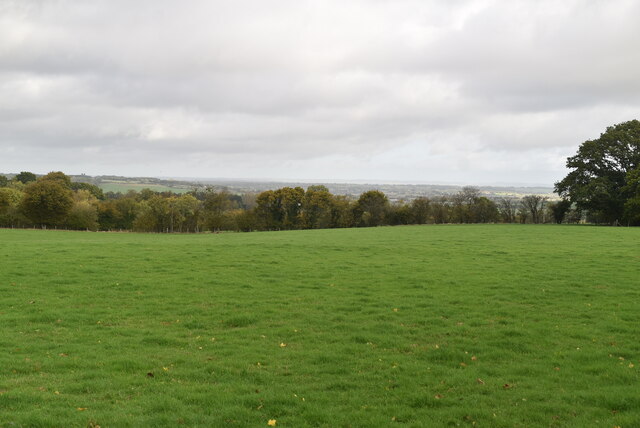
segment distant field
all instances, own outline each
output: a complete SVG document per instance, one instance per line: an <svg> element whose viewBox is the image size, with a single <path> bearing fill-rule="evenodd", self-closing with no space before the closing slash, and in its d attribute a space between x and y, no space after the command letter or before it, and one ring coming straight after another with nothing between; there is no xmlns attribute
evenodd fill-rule
<svg viewBox="0 0 640 428"><path fill-rule="evenodd" d="M279 427L475 426L486 427L639 427L640 420L640 229L572 226L458 225L232 234L169 235L0 230L0 427L125 426L215 426L266 427L271 419Z"/></svg>
<svg viewBox="0 0 640 428"><path fill-rule="evenodd" d="M104 192L126 193L130 190L140 191L145 188L158 192L172 192L181 194L190 191L191 189L171 187L153 184L148 184L140 183L142 184L130 183L100 183L99 186Z"/></svg>

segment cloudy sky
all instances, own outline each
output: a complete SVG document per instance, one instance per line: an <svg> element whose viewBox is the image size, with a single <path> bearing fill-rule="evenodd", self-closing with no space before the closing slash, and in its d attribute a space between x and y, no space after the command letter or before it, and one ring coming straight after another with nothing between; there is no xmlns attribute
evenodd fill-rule
<svg viewBox="0 0 640 428"><path fill-rule="evenodd" d="M0 172L63 170L69 174L151 176L355 180L477 184L522 183L551 185L565 175L564 162L584 140L597 137L607 126L640 117L640 1L632 0L348 0L135 0L33 0L0 0Z"/></svg>

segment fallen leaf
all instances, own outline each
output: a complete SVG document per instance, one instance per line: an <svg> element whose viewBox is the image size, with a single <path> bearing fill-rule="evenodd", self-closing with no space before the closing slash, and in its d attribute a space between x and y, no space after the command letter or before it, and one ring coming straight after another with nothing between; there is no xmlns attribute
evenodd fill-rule
<svg viewBox="0 0 640 428"><path fill-rule="evenodd" d="M280 346L282 348L286 347L288 345L285 343L280 343L279 347Z"/></svg>
<svg viewBox="0 0 640 428"><path fill-rule="evenodd" d="M556 371L559 371L561 369L558 367L554 367L555 372Z"/></svg>
<svg viewBox="0 0 640 428"><path fill-rule="evenodd" d="M477 381L477 383L482 384L484 385L485 383L482 379L478 378Z"/></svg>
<svg viewBox="0 0 640 428"><path fill-rule="evenodd" d="M463 362L462 363L461 361L460 366L465 367L467 366L467 364Z"/></svg>
<svg viewBox="0 0 640 428"><path fill-rule="evenodd" d="M472 361L476 361L477 359L477 357L476 356L472 356L471 359Z"/></svg>
<svg viewBox="0 0 640 428"><path fill-rule="evenodd" d="M440 394L436 394L434 397L434 398L439 399L443 398L444 397Z"/></svg>
<svg viewBox="0 0 640 428"><path fill-rule="evenodd" d="M512 388L512 385L508 384L504 384L503 387L504 389L508 389Z"/></svg>
<svg viewBox="0 0 640 428"><path fill-rule="evenodd" d="M147 377L152 378L154 377L154 374L152 372L148 372L147 375Z"/></svg>
<svg viewBox="0 0 640 428"><path fill-rule="evenodd" d="M86 408L78 407L77 410L80 411L84 411L88 409Z"/></svg>
<svg viewBox="0 0 640 428"><path fill-rule="evenodd" d="M270 419L269 421L268 419L267 425L270 426L276 426L277 421L274 419Z"/></svg>

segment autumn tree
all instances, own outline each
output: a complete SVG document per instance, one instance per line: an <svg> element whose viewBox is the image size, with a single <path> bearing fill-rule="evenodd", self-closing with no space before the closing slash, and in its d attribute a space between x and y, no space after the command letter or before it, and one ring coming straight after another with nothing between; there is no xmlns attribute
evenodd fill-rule
<svg viewBox="0 0 640 428"><path fill-rule="evenodd" d="M332 227L334 202L331 194L325 186L309 186L303 197L300 215L300 222L301 228L309 229L310 228L328 228Z"/></svg>
<svg viewBox="0 0 640 428"><path fill-rule="evenodd" d="M94 231L98 229L98 212L97 205L98 201L93 194L86 190L80 190L73 193L73 204L67 216L65 223L70 229L85 230L90 230Z"/></svg>
<svg viewBox="0 0 640 428"><path fill-rule="evenodd" d="M23 198L23 192L13 188L5 187L0 189L0 226L11 227L19 226L25 223L26 220L22 214L20 209L20 205Z"/></svg>
<svg viewBox="0 0 640 428"><path fill-rule="evenodd" d="M25 216L35 224L45 226L55 226L63 223L73 204L72 192L57 180L39 180L29 183L24 189L24 196L21 205L21 209Z"/></svg>
<svg viewBox="0 0 640 428"><path fill-rule="evenodd" d="M39 179L41 181L52 181L57 182L67 189L71 190L71 178L62 172L58 171L53 171L55 172L50 172Z"/></svg>

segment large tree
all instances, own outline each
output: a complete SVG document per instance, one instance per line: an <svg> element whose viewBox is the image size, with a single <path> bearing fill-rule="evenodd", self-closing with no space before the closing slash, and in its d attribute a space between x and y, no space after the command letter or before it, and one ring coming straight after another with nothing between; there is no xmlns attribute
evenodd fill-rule
<svg viewBox="0 0 640 428"><path fill-rule="evenodd" d="M630 196L625 190L629 172L640 167L640 121L633 120L610 127L596 139L586 141L580 146L577 155L567 158L567 166L570 170L569 174L562 180L555 184L555 190L560 196L576 203L578 208L588 210L592 216L603 222L614 223L624 219L625 204Z"/></svg>
<svg viewBox="0 0 640 428"><path fill-rule="evenodd" d="M387 215L389 210L389 200L383 192L376 190L373 190L362 193L354 207L354 217L358 226L364 226L368 227L373 226L379 226L385 224Z"/></svg>
<svg viewBox="0 0 640 428"><path fill-rule="evenodd" d="M26 217L31 220L34 224L45 226L53 226L63 223L73 205L72 191L67 188L58 180L41 180L31 183L26 186L24 190L24 196L22 202L22 210Z"/></svg>
<svg viewBox="0 0 640 428"><path fill-rule="evenodd" d="M36 181L37 178L35 174L31 172L26 171L22 171L14 177L15 180L20 182L24 184L26 184L30 182Z"/></svg>

